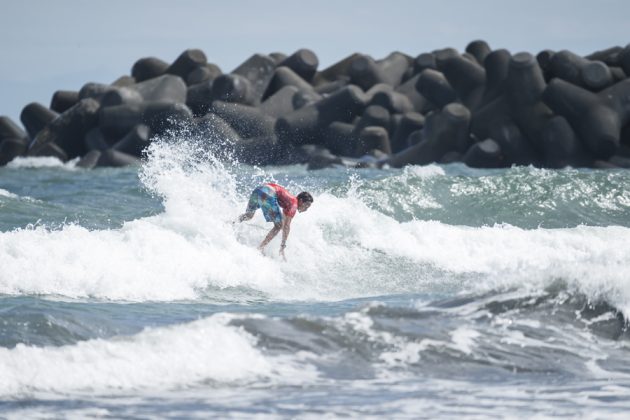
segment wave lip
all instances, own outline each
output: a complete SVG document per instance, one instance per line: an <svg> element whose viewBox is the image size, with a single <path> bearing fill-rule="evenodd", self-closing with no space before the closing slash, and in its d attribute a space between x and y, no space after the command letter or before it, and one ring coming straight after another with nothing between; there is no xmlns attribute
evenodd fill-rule
<svg viewBox="0 0 630 420"><path fill-rule="evenodd" d="M256 347L256 340L242 329L228 325L231 316L219 314L184 325L147 329L133 336L90 340L67 346L42 348L19 345L12 349L0 349L0 395L8 396L34 392L62 392L86 391L103 392L145 389L170 389L210 382L233 383L258 379L281 377L297 381L314 377L303 365L299 370L288 361L277 362L264 356Z"/></svg>

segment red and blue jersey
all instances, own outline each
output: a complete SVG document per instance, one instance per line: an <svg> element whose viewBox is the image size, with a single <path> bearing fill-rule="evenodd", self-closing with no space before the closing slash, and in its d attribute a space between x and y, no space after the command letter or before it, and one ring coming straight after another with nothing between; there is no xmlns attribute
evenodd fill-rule
<svg viewBox="0 0 630 420"><path fill-rule="evenodd" d="M285 216L294 217L297 211L298 206L298 202L297 198L289 193L286 189L281 186L277 184L271 183L264 184L270 187L275 190L278 203L282 210Z"/></svg>
<svg viewBox="0 0 630 420"><path fill-rule="evenodd" d="M253 213L256 209L260 208L266 221L276 223L281 223L283 218L282 213L287 217L294 217L297 211L298 203L297 198L288 193L282 186L272 183L268 183L256 188L252 193L249 200L246 212Z"/></svg>

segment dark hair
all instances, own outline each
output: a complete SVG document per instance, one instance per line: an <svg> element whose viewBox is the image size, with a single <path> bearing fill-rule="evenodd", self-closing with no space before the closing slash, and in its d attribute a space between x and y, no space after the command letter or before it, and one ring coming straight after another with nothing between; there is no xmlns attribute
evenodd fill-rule
<svg viewBox="0 0 630 420"><path fill-rule="evenodd" d="M302 201L303 202L307 202L311 203L313 202L313 198L311 194L305 191L298 194L297 199Z"/></svg>

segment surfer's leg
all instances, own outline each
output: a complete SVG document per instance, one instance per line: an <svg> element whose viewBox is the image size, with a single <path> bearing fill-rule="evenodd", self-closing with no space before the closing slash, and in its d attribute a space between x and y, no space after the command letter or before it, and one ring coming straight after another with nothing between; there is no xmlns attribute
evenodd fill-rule
<svg viewBox="0 0 630 420"><path fill-rule="evenodd" d="M245 213L239 216L238 222L242 222L251 219L254 215L255 211L260 207L260 191L257 187L250 196L247 207Z"/></svg>
<svg viewBox="0 0 630 420"><path fill-rule="evenodd" d="M274 227L269 232L260 245L258 249L264 254L264 247L282 230L282 214L275 195L263 195L264 200L261 201L261 211L262 211L266 221L274 223Z"/></svg>

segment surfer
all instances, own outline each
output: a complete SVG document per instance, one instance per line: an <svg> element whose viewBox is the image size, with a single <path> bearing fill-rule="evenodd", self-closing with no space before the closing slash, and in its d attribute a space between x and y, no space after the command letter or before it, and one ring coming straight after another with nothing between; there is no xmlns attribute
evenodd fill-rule
<svg viewBox="0 0 630 420"><path fill-rule="evenodd" d="M311 194L307 192L302 192L295 196L291 195L287 190L278 184L270 183L266 183L254 189L250 196L248 204L245 213L238 217L238 222L249 220L253 217L256 210L260 208L266 221L274 223L273 227L261 243L258 248L264 255L264 248L282 229L282 238L280 248L280 255L286 260L284 252L286 247L286 243L290 230L291 221L298 211L303 212L307 210L313 202L313 198Z"/></svg>

